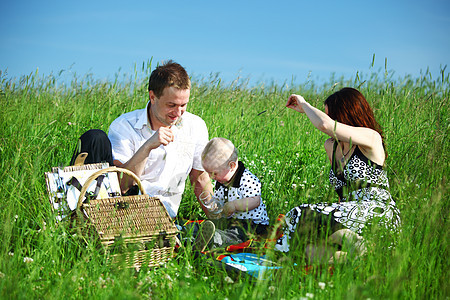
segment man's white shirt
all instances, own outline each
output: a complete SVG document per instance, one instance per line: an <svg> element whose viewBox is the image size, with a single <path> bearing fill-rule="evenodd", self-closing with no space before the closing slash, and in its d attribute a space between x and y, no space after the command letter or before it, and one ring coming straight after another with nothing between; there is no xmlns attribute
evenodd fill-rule
<svg viewBox="0 0 450 300"><path fill-rule="evenodd" d="M166 146L161 145L151 151L140 179L147 194L159 197L172 217L176 217L181 200L187 178L192 169L203 171L201 160L201 154L208 140L208 133L206 124L201 118L188 112L184 112L179 122L171 127L175 140ZM112 145L113 158L125 164L155 132L150 128L147 116L148 102L146 108L123 114L111 123L108 135Z"/></svg>

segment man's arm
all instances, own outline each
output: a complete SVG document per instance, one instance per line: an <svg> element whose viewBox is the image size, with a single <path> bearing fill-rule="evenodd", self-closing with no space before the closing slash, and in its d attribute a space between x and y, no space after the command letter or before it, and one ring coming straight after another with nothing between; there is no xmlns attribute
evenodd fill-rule
<svg viewBox="0 0 450 300"><path fill-rule="evenodd" d="M124 168L128 170L133 172L136 176L140 178L144 171L145 166L151 151L155 149L161 145L167 145L173 141L174 137L172 132L169 127L160 127L153 135L153 136L144 143L138 150L126 163L122 163L118 160L114 160L114 164L119 167ZM132 178L128 176L124 176L120 181L121 191L126 192L134 183Z"/></svg>
<svg viewBox="0 0 450 300"><path fill-rule="evenodd" d="M213 194L213 186L211 182L211 180L207 172L194 169L192 169L189 175L190 179L190 181L194 189L194 195L195 193L197 199L206 215L208 216L209 212L208 211L203 205L199 199L200 194L205 191L211 194Z"/></svg>

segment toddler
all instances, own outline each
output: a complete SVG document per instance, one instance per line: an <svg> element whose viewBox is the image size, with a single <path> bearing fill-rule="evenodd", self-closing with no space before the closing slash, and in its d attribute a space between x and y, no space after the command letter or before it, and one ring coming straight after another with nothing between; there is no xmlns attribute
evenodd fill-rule
<svg viewBox="0 0 450 300"><path fill-rule="evenodd" d="M208 247L212 249L240 243L247 241L252 234L261 235L266 234L269 220L265 205L261 198L261 184L258 178L248 170L247 170L242 162L238 160L238 152L232 142L224 138L212 138L205 147L202 154L202 164L205 171L209 173L210 177L216 181L214 197L219 202L219 206L223 206L220 218L202 222L200 229L194 244L194 249L202 252ZM211 218L216 216L213 212L209 212L207 216Z"/></svg>

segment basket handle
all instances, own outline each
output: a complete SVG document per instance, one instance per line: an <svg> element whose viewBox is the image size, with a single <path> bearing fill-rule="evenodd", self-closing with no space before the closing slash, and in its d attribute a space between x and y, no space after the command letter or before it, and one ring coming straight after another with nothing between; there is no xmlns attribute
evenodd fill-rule
<svg viewBox="0 0 450 300"><path fill-rule="evenodd" d="M142 194L145 194L145 191L139 178L133 172L123 168L119 168L114 166L110 167L99 170L88 177L81 190L77 205L77 209L80 209L82 205L86 192L88 188L95 179L101 175L110 172L125 173L125 174L130 176L134 179L138 186Z"/></svg>

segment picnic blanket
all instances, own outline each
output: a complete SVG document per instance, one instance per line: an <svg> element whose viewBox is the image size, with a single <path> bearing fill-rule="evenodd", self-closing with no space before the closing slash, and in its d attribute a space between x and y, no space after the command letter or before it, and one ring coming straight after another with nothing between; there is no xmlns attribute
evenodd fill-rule
<svg viewBox="0 0 450 300"><path fill-rule="evenodd" d="M254 279L263 280L271 278L275 271L283 268L280 264L269 259L266 254L268 250L273 250L277 240L282 234L280 225L285 215L280 214L277 219L274 226L271 227L272 233L265 237L258 237L250 239L242 243L227 246L223 249L206 250L198 255L203 259L207 259L212 264L223 268L228 272L241 275L247 275ZM190 229L193 236L197 234L198 227L205 220L189 220L183 224L183 227Z"/></svg>

